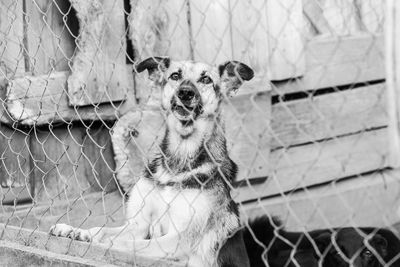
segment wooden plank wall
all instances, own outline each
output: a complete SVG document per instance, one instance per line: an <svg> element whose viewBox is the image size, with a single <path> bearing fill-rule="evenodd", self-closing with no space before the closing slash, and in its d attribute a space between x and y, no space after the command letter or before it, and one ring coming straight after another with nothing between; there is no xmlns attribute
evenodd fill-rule
<svg viewBox="0 0 400 267"><path fill-rule="evenodd" d="M0 150L2 162L0 169L2 189L0 193L0 202L13 205L15 200L30 200L34 197L37 202L63 200L95 191L109 192L115 190L114 164L110 132L112 125L118 114L115 106L96 108L68 108L67 80L76 45L77 23L76 15L68 1L39 0L41 1L1 2L1 11L6 19L0 21L1 33L10 42L2 42L1 62L7 63L3 72L7 73L6 78L1 78L2 97L5 101L7 110L2 110L2 122L10 125L1 125L0 132L1 146ZM29 191L20 189L20 185L26 187ZM124 11L120 10L120 16L124 16ZM103 108L107 110L108 114L104 115ZM20 124L10 124L17 120ZM21 124L29 126L18 128ZM93 119L100 122L94 123Z"/></svg>
<svg viewBox="0 0 400 267"><path fill-rule="evenodd" d="M304 75L297 79L274 83L273 89L274 101L272 107L271 134L270 176L265 182L237 188L233 193L234 198L242 203L241 210L244 218L258 216L262 214L277 215L281 217L288 229L299 230L353 225L360 226L370 225L387 226L398 221L396 210L399 204L398 193L400 189L398 181L398 170L390 171L386 168L393 166L389 159L391 143L388 133L387 87L385 81L384 50L382 30L383 13L378 10L371 19L371 9L378 6L382 7L384 3L377 1L356 2L348 6L322 6L323 18L315 18L308 21L314 24L318 22L320 31L314 31L310 40L306 42L306 70ZM306 15L312 14L317 9L309 6ZM340 8L347 10L348 14L332 15L338 13ZM313 1L306 1L311 6Z"/></svg>
<svg viewBox="0 0 400 267"><path fill-rule="evenodd" d="M29 134L22 130L17 130L4 124L0 124L0 155L1 160L0 173L0 202L7 201L11 201L17 197L21 199L29 197L31 189L30 176L30 160L29 149L26 148L29 143ZM7 1L0 2L0 88L1 100L5 100L5 86L9 80L24 73L26 65L25 55L26 51L24 44L24 31L23 6L22 1ZM13 121L1 104L0 115L2 122L12 123Z"/></svg>
<svg viewBox="0 0 400 267"><path fill-rule="evenodd" d="M71 2L74 9L76 10L80 25L78 38L76 39L77 49L74 56L70 74L68 80L68 85L69 101L70 105L78 106L95 105L101 103L119 102L126 99L129 88L129 73L126 67L126 35L124 7L124 0L97 0L88 2L84 0L76 0Z"/></svg>

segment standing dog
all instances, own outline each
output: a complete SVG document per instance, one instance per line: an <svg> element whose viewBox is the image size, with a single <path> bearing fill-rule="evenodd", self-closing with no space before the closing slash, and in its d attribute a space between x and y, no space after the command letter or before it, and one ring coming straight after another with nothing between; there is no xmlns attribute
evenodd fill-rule
<svg viewBox="0 0 400 267"><path fill-rule="evenodd" d="M160 258L164 257L182 259L186 258L190 266L250 266L244 245L237 207L230 195L230 183L236 178L237 166L228 156L221 117L221 103L224 97L239 88L243 82L253 78L253 70L242 63L234 61L226 62L217 68L207 64L184 61L176 62L166 58L154 57L145 60L137 65L138 72L148 70L150 80L162 89L162 106L165 111L167 124L165 135L160 145L160 153L149 164L130 192L126 210L127 217L125 226L114 228L93 228L85 230L62 224L55 225L49 230L52 235L74 238L81 241L110 242L117 246L148 257Z"/></svg>

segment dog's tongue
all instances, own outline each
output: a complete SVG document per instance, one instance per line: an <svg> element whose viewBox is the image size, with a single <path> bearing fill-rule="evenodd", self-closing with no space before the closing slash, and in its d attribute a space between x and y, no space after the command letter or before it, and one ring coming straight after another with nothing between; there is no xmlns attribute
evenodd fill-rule
<svg viewBox="0 0 400 267"><path fill-rule="evenodd" d="M188 108L181 106L177 105L175 108L175 110L178 114L182 116L186 116L190 115L190 112Z"/></svg>

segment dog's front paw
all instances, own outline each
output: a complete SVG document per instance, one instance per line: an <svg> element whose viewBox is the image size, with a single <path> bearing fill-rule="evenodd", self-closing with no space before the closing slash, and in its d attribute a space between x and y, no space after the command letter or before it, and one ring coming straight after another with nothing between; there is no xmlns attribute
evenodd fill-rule
<svg viewBox="0 0 400 267"><path fill-rule="evenodd" d="M64 224L56 224L51 227L49 233L52 235L62 237L68 237L74 230L74 228L72 226Z"/></svg>
<svg viewBox="0 0 400 267"><path fill-rule="evenodd" d="M91 237L89 231L77 228L75 228L69 225L65 224L56 224L51 227L49 231L51 235L62 237L65 237L81 241L91 242Z"/></svg>

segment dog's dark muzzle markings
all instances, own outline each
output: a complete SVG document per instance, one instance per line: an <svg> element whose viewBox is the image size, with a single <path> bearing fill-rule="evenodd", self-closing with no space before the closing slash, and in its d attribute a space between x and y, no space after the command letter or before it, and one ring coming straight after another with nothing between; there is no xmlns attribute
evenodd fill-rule
<svg viewBox="0 0 400 267"><path fill-rule="evenodd" d="M195 85L189 80L184 80L180 85L177 91L174 96L171 100L171 109L175 114L179 120L184 121L189 121L195 119L201 112L201 97L199 92Z"/></svg>

